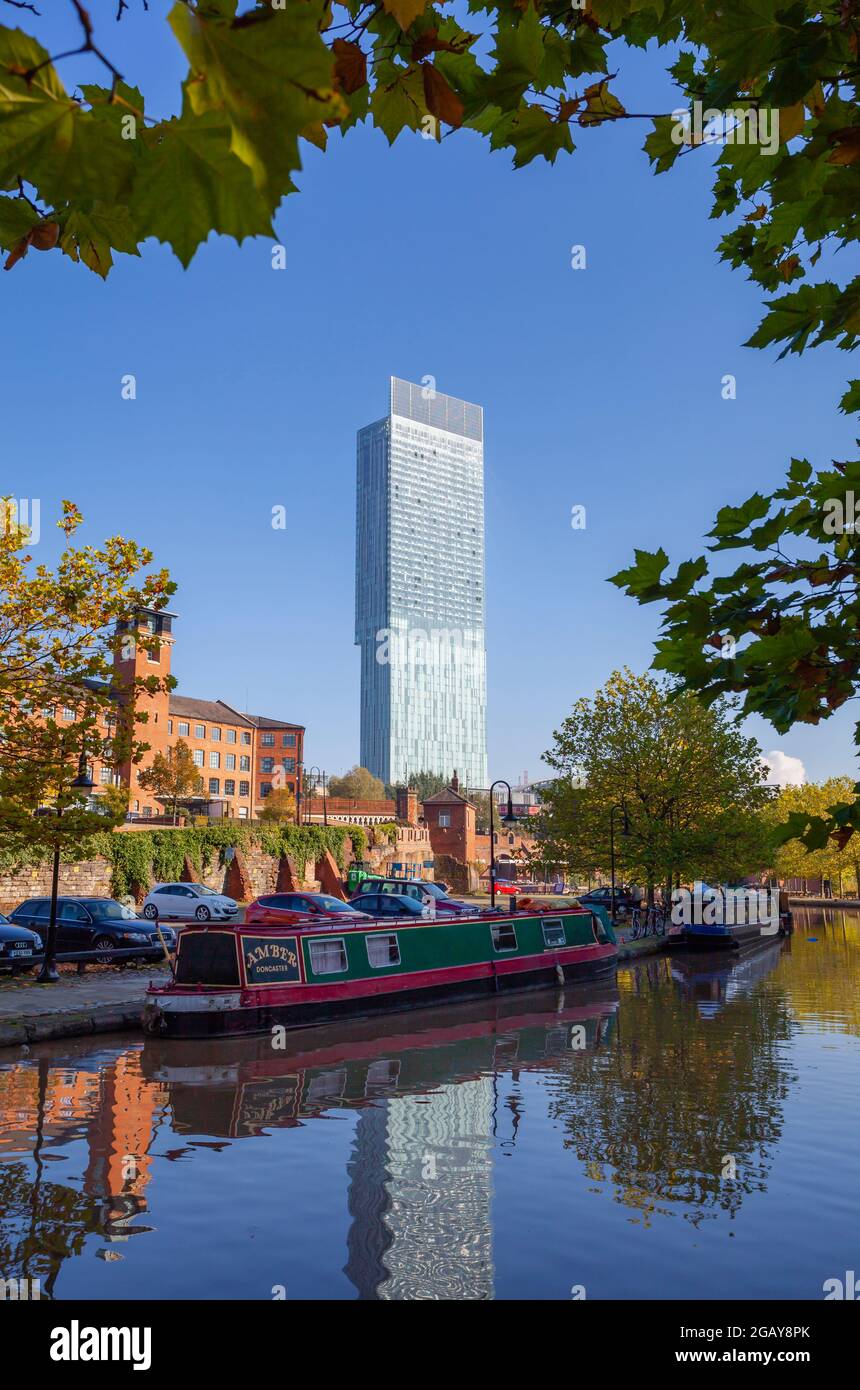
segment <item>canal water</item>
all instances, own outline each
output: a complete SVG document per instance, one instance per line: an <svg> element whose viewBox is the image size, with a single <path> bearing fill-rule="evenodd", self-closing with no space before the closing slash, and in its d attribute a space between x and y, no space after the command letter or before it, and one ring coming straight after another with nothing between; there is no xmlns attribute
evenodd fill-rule
<svg viewBox="0 0 860 1390"><path fill-rule="evenodd" d="M266 1039L176 1044L119 1037L45 1044L26 1056L0 1053L0 1278L35 1278L53 1298L599 1299L822 1298L824 1282L860 1267L860 912L798 910L793 938L762 943L739 958L661 955L619 968L617 983L590 990L543 991L482 1005L459 1005L294 1034L280 1052Z"/></svg>

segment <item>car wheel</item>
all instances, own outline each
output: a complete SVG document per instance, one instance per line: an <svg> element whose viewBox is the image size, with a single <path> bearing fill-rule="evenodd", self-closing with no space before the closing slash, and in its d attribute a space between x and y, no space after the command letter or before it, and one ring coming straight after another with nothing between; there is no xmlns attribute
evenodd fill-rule
<svg viewBox="0 0 860 1390"><path fill-rule="evenodd" d="M205 922L211 920L211 914L209 909L202 905L195 910L195 917L198 921Z"/></svg>
<svg viewBox="0 0 860 1390"><path fill-rule="evenodd" d="M105 936L99 936L93 944L93 950L96 954L97 963L102 964L109 964L113 961L116 948L115 942L109 937Z"/></svg>
<svg viewBox="0 0 860 1390"><path fill-rule="evenodd" d="M158 919L158 909L156 905L152 903L147 903L143 909L143 915L147 920L154 921Z"/></svg>

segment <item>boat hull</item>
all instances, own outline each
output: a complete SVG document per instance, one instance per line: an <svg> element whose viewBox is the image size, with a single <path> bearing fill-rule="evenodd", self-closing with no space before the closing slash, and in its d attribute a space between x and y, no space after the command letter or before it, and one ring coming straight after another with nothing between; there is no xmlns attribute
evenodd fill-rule
<svg viewBox="0 0 860 1390"><path fill-rule="evenodd" d="M748 945L775 939L777 933L769 932L765 935L759 923L725 926L687 926L684 930L683 943L694 950L712 951L729 950L736 950ZM781 928L778 934L782 934Z"/></svg>
<svg viewBox="0 0 860 1390"><path fill-rule="evenodd" d="M150 991L143 1019L145 1032L167 1038L188 1039L266 1033L275 1028L298 1029L417 1007L438 1007L440 1003L480 999L506 993L612 979L617 967L617 947L615 943L552 953L552 958L517 959L465 970L458 968L436 971L433 984L400 978L374 982L376 987L372 993L364 989L346 990L343 985L316 992L316 999L300 999L290 990L265 990L265 997L242 990Z"/></svg>

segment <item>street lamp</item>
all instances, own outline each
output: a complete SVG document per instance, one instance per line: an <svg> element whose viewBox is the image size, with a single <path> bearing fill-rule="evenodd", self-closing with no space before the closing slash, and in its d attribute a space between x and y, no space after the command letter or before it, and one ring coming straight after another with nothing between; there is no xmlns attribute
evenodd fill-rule
<svg viewBox="0 0 860 1390"><path fill-rule="evenodd" d="M299 761L296 764L296 826L301 825L301 795L302 777L304 769L304 764Z"/></svg>
<svg viewBox="0 0 860 1390"><path fill-rule="evenodd" d="M323 803L324 825L327 825L327 818L325 794L325 775L317 765L313 765L308 770L308 774L315 774L312 784L312 789L316 789L319 785L321 780L323 784ZM313 790L309 795L309 816L312 821L313 809L312 811Z"/></svg>
<svg viewBox="0 0 860 1390"><path fill-rule="evenodd" d="M623 814L623 821L621 835L628 838L630 834L630 826L626 808L623 802L613 805L610 812L610 846L611 880L610 915L611 920L614 925L615 911L615 854L614 831L614 819L616 811L620 810Z"/></svg>
<svg viewBox="0 0 860 1390"><path fill-rule="evenodd" d="M506 814L501 819L501 824L508 824L515 823L516 819L513 810L511 785L502 779L497 779L491 786L489 791L490 813L490 876L491 908L495 908L495 861L493 816L494 804L493 793L496 785L505 786L508 792L508 802Z"/></svg>
<svg viewBox="0 0 860 1390"><path fill-rule="evenodd" d="M53 862L50 912L47 937L43 962L37 981L41 983L57 982L59 978L55 963L56 949L56 929L58 882L60 854L59 825L55 844ZM79 759L78 776L71 782L71 790L91 791L94 785L87 769L86 756L82 753ZM56 808L39 808L37 814L56 814L59 819L64 812L59 793Z"/></svg>

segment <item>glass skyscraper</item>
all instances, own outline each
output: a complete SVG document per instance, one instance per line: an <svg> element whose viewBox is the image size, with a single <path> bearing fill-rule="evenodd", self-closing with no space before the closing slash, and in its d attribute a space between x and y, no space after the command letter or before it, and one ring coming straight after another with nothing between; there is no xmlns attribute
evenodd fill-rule
<svg viewBox="0 0 860 1390"><path fill-rule="evenodd" d="M487 787L483 444L483 409L420 384L390 378L390 413L357 433L356 643L361 649L361 763L382 780L396 783L423 769L450 776L455 769L464 787Z"/></svg>

